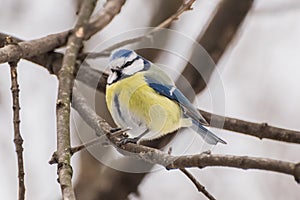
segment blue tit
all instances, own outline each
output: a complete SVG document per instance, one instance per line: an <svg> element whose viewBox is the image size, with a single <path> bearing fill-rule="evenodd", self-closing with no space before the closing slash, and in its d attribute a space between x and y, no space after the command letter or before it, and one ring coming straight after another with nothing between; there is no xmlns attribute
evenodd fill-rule
<svg viewBox="0 0 300 200"><path fill-rule="evenodd" d="M190 127L194 130L209 144L215 145L219 142L225 144L226 142L208 130L202 125L209 125L198 111L186 97L178 90L170 77L157 66L134 52L135 51L124 49L115 51L111 56L109 65L110 73L107 81L106 92L106 102L109 110L116 124L121 128L131 128L128 132L129 138L134 139L131 141L137 141L142 138L142 140L152 140L173 132L183 127Z"/></svg>

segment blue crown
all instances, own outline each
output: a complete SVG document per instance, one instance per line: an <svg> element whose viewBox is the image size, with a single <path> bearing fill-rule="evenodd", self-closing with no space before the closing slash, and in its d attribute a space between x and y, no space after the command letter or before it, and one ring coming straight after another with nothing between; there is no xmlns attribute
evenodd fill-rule
<svg viewBox="0 0 300 200"><path fill-rule="evenodd" d="M125 58L130 56L133 52L132 50L125 49L122 49L118 50L111 55L110 61L111 61L118 58L125 57Z"/></svg>

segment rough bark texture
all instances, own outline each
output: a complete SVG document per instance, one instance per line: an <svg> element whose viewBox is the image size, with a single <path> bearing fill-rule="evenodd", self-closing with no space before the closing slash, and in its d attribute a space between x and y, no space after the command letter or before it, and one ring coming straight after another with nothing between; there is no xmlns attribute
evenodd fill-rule
<svg viewBox="0 0 300 200"><path fill-rule="evenodd" d="M79 12L78 19L74 28L71 34L68 39L66 51L62 62L62 66L58 73L58 78L59 84L57 102L56 108L57 124L57 150L55 153L57 164L57 169L58 179L61 189L63 199L70 200L76 199L74 190L72 184L72 178L73 170L71 164L71 155L70 148L71 150L70 131L70 107L73 85L74 81L75 69L76 61L78 54L83 46L83 42L85 37L87 25L96 3L96 0L85 0L82 4Z"/></svg>
<svg viewBox="0 0 300 200"><path fill-rule="evenodd" d="M13 115L14 135L14 141L17 155L18 173L18 180L19 184L18 189L18 199L21 200L25 199L25 181L24 177L25 173L24 171L23 150L23 141L20 130L20 114L19 93L19 86L17 76L17 65L18 61L13 61L8 64L10 64L11 80L11 89L13 101ZM18 46L16 45L9 45L12 46Z"/></svg>

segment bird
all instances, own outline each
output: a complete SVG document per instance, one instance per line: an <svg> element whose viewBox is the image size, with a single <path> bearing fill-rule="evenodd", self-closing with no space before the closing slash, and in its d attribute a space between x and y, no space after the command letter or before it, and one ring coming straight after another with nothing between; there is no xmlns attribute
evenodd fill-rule
<svg viewBox="0 0 300 200"><path fill-rule="evenodd" d="M158 66L139 55L135 51L128 49L120 49L113 52L110 57L108 67L110 71L107 81L106 88L106 103L109 111L114 121L119 128L126 129L130 129L127 133L127 137L124 141L125 143L130 142L136 143L145 140L150 140L158 139L165 135L169 134L181 128L187 127L191 127L195 132L199 134L206 143L213 145L220 143L227 144L224 140L220 138L205 127L209 125L196 108L175 85L174 81Z"/></svg>

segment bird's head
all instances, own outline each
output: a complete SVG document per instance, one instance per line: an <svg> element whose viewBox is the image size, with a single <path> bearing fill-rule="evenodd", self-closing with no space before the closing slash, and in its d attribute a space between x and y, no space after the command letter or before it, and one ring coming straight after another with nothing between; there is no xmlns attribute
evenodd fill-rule
<svg viewBox="0 0 300 200"><path fill-rule="evenodd" d="M126 49L121 49L112 53L110 60L109 67L111 71L107 81L107 84L112 84L120 80L131 76L138 72L148 70L150 66L150 62L145 59L134 52L134 51Z"/></svg>

